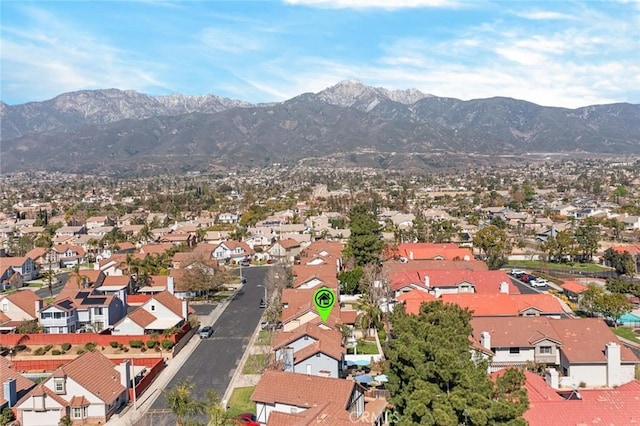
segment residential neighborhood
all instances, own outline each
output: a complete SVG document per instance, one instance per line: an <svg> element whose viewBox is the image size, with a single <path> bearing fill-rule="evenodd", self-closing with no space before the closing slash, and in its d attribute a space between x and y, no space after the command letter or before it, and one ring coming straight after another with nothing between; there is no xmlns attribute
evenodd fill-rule
<svg viewBox="0 0 640 426"><path fill-rule="evenodd" d="M640 421L633 404L640 396L640 220L638 163L623 163L609 174L610 163L565 161L544 163L544 172L468 170L444 176L382 176L370 169L341 170L329 183L319 168L281 170L274 166L242 176L238 173L213 177L185 177L181 192L159 179L134 183L145 190L131 192L132 182L86 181L77 176L75 186L61 173L41 177L46 192L30 189L26 176L3 176L0 222L0 336L4 405L19 425L116 424L153 415L154 407L139 407L136 401L163 401L174 387L166 385L200 345L225 345L212 321L234 305L257 313L261 319L242 337L244 353L235 354L238 367L225 373L226 387L219 392L217 403L233 422L249 412L257 425L332 424L392 424L410 416L398 393L397 349L407 336L395 334L403 321L429 321L432 306L442 306L466 319L465 357L494 384L518 370L522 388L527 390L528 408L520 414L531 425L595 423L598 413L606 424L621 425ZM337 301L326 318L321 317L312 295L324 287L335 294ZM257 290L260 302L243 300L249 288ZM214 329L205 339L197 333L204 324Z"/></svg>

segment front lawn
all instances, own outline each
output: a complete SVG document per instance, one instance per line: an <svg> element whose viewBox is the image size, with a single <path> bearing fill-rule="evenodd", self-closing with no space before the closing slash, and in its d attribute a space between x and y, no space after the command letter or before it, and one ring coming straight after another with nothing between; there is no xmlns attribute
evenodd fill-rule
<svg viewBox="0 0 640 426"><path fill-rule="evenodd" d="M270 330L261 330L256 340L255 345L260 346L270 346L272 342L273 338L274 331Z"/></svg>
<svg viewBox="0 0 640 426"><path fill-rule="evenodd" d="M640 344L640 336L636 333L629 327L623 326L619 326L616 328L611 328L614 334L618 336L636 343Z"/></svg>
<svg viewBox="0 0 640 426"><path fill-rule="evenodd" d="M227 412L232 417L236 416L243 413L255 413L256 407L256 403L249 400L255 388L255 385L250 387L241 387L233 389L232 393L228 402L227 403L228 408Z"/></svg>
<svg viewBox="0 0 640 426"><path fill-rule="evenodd" d="M356 350L358 355L373 355L378 354L378 349L376 343L367 341L359 340L357 344ZM347 348L347 354L353 354L353 348Z"/></svg>
<svg viewBox="0 0 640 426"><path fill-rule="evenodd" d="M511 260L507 263L515 268L520 268L534 270L548 270L561 271L569 273L570 271L579 272L594 272L609 271L612 269L591 263L576 263L572 265L564 263L552 263L529 260Z"/></svg>
<svg viewBox="0 0 640 426"><path fill-rule="evenodd" d="M267 366L268 361L269 353L263 354L252 354L247 358L243 368L242 373L247 375L252 374L262 374Z"/></svg>

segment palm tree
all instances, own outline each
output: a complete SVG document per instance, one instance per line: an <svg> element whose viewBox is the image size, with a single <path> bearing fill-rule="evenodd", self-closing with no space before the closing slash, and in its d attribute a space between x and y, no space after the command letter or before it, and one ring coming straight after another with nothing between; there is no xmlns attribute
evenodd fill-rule
<svg viewBox="0 0 640 426"><path fill-rule="evenodd" d="M368 300L361 300L357 306L358 315L356 317L356 326L364 332L366 331L366 335L370 337L370 330L373 328L379 328L382 321L382 311L378 305Z"/></svg>
<svg viewBox="0 0 640 426"><path fill-rule="evenodd" d="M164 397L168 407L175 417L177 426L185 426L191 423L191 418L204 413L206 408L204 404L193 397L192 392L195 388L195 385L190 377L183 379L172 388L163 390Z"/></svg>

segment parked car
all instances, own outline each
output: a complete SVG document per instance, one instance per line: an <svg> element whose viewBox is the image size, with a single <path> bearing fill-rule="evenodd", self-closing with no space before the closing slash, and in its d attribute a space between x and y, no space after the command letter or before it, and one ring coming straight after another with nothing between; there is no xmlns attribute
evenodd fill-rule
<svg viewBox="0 0 640 426"><path fill-rule="evenodd" d="M244 414L239 414L235 419L237 424L242 425L255 426L259 426L260 424L257 420L255 415L252 413L242 413Z"/></svg>
<svg viewBox="0 0 640 426"><path fill-rule="evenodd" d="M266 308L266 303L264 299L261 299L259 305L260 308Z"/></svg>
<svg viewBox="0 0 640 426"><path fill-rule="evenodd" d="M511 275L515 277L520 276L526 273L525 272L525 271L517 269L513 269L508 273Z"/></svg>
<svg viewBox="0 0 640 426"><path fill-rule="evenodd" d="M240 263L241 266L250 266L251 264L249 260L242 260Z"/></svg>
<svg viewBox="0 0 640 426"><path fill-rule="evenodd" d="M202 328L200 332L200 338L202 339L209 338L213 333L213 328L210 326L206 326Z"/></svg>
<svg viewBox="0 0 640 426"><path fill-rule="evenodd" d="M534 275L528 274L523 274L518 278L522 281L526 283L528 283L536 278Z"/></svg>
<svg viewBox="0 0 640 426"><path fill-rule="evenodd" d="M528 282L533 287L547 287L550 282L547 280L543 278L537 278Z"/></svg>

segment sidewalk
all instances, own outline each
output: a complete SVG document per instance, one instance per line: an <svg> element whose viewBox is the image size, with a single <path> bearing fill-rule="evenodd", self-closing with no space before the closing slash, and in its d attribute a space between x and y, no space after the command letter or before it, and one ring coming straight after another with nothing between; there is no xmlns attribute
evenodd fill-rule
<svg viewBox="0 0 640 426"><path fill-rule="evenodd" d="M111 426L130 426L142 419L158 397L162 397L162 390L164 390L186 360L200 343L199 333L195 333L190 340L178 354L172 359L166 361L166 367L145 391L135 402L131 401L129 406L119 414L115 415L105 424ZM214 324L224 311L232 299L231 298L216 306L209 315L202 317L201 323L208 324Z"/></svg>

